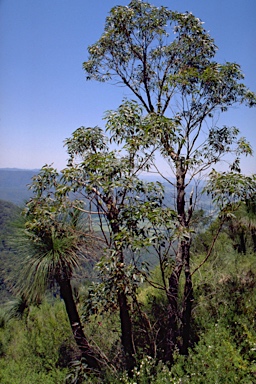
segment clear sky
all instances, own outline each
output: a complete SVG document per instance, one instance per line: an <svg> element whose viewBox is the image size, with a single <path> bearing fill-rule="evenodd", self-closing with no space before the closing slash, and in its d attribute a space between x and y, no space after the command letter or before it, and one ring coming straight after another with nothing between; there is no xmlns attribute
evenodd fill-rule
<svg viewBox="0 0 256 384"><path fill-rule="evenodd" d="M124 96L129 96L127 89L93 81L87 82L81 65L87 58L87 47L95 42L102 34L106 17L110 9L116 5L127 5L130 0L0 0L0 156L0 168L6 167L27 168L40 168L46 163L51 164L60 169L65 167L67 156L62 142L79 126L104 126L103 115L106 110L117 109ZM219 49L216 59L220 62L230 61L239 63L245 75L245 84L256 93L256 25L255 21L256 7L256 0L153 0L149 2L157 6L164 5L171 9L183 12L190 11L205 22L204 26L214 39ZM249 139L256 155L256 109L235 108L221 118L222 123L239 127L243 135ZM243 172L256 173L256 157L243 161Z"/></svg>

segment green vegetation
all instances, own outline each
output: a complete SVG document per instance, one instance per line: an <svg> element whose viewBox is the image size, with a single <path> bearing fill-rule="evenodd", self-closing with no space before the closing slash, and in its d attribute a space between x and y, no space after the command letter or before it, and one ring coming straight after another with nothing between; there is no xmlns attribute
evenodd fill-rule
<svg viewBox="0 0 256 384"><path fill-rule="evenodd" d="M126 152L126 160L130 162L130 177L137 176L140 171L154 171L160 173L154 154L159 153L169 163L169 171L173 173L174 179L162 175L164 179L175 188L174 212L165 215L165 223L155 220L157 213L153 210L162 207L162 201L155 199L157 207L149 206L144 210L144 214L156 231L166 225L170 231L167 238L155 232L154 248L158 254L163 277L161 288L165 290L168 300L166 338L164 347L164 359L171 363L177 347L182 354L187 354L190 342L190 327L194 299L191 263L191 251L193 227L193 216L198 196L193 192L187 197L189 184L207 173L209 178L208 192L215 196L221 210L221 226L228 215L233 202L250 198L252 190L255 189L255 177L247 179L240 174L240 156L252 154L252 150L245 138L239 136L239 129L233 126L216 127L214 116L228 110L231 106L243 103L252 108L256 103L256 96L242 83L243 75L238 64L230 63L221 64L214 60L217 48L212 38L203 27L201 21L189 12L182 14L163 7L155 7L146 2L134 0L127 7L119 6L114 7L107 18L104 31L99 40L88 48L89 56L83 66L88 80L119 82L129 89L135 99L134 101L125 100L116 111L110 111L106 114L107 126L112 141L119 147L121 155ZM85 130L83 135L77 136L78 130L73 134L73 141L78 140L69 153L76 153L87 160L89 151L93 155L93 148L89 149ZM176 239L175 255L172 268L167 276L164 269L166 262L170 262L170 248ZM227 172L219 173L210 169L228 157L230 165ZM119 175L114 162L112 164L115 175ZM114 180L110 172L107 177L110 183ZM172 219L173 226L167 224L167 217ZM183 300L178 299L183 291ZM161 244L165 244L165 250L161 249ZM86 168L83 162L79 168Z"/></svg>
<svg viewBox="0 0 256 384"><path fill-rule="evenodd" d="M118 6L111 9L103 34L97 43L88 48L89 56L84 68L88 78L103 81L117 79L130 89L136 100L124 100L117 110L106 112L106 132L98 127L79 127L65 142L68 154L67 166L60 172L46 164L33 179L30 186L32 197L26 204L12 242L20 259L18 274L13 274L13 290L19 300L3 308L1 321L2 381L19 382L27 375L26 382L60 382L73 383L228 383L253 383L256 374L255 293L255 215L256 175L248 176L241 174L240 159L242 155L252 155L250 144L240 135L238 127L215 127L213 116L241 103L251 107L256 106L256 95L245 87L239 65L232 63L220 64L214 61L216 46L199 19L189 13L182 14L138 0L132 0L128 7ZM199 180L203 176L207 179L204 192L212 197L215 210L214 217L198 208ZM159 172L156 153L167 161L174 176L169 178ZM166 189L163 183L142 181L140 174L156 172L170 185ZM85 259L94 264L94 274L81 279L84 273L77 274L86 264ZM224 172L217 172L212 167L227 159L230 167ZM147 263L146 253L156 260L154 268Z"/></svg>
<svg viewBox="0 0 256 384"><path fill-rule="evenodd" d="M187 357L175 352L174 363L171 368L149 355L140 358L134 370L134 376L131 380L125 373L106 372L105 379L91 378L83 365L78 363L79 351L74 343L63 303L58 299L49 298L39 306L29 306L21 317L11 309L10 304L2 306L0 321L0 373L0 382L7 383L63 383L66 377L72 378L81 377L75 382L94 383L177 383L181 382L188 383L254 383L256 371L256 331L255 317L256 295L256 267L255 254L251 253L242 254L233 249L234 244L227 233L223 232L216 244L211 260L200 269L200 273L195 274L194 283L195 303L192 318L193 343ZM116 308L107 313L90 315L84 324L84 328L89 340L107 356L115 366L122 365L118 313ZM150 319L152 325L158 328L159 334L166 299L160 291L155 291L149 284L143 284L138 293L138 298L144 312ZM78 303L81 313L88 294L88 288L81 286L79 290ZM205 257L205 253L193 254L193 266ZM158 267L154 272L154 282L161 281ZM209 240L211 228L204 235Z"/></svg>
<svg viewBox="0 0 256 384"><path fill-rule="evenodd" d="M39 307L30 307L26 311L21 319L14 314L4 321L1 321L0 338L1 351L0 368L0 382L8 384L18 383L22 383L26 384L31 383L63 383L67 372L65 359L76 356L74 347L72 344L71 334L63 305L60 301L56 301L54 305L45 302Z"/></svg>
<svg viewBox="0 0 256 384"><path fill-rule="evenodd" d="M12 223L16 220L20 212L20 209L12 203L0 200L0 304L6 301L12 297L11 290L11 285L9 280L10 276L14 274L17 266L20 262L20 257L9 243L10 237L13 232L13 227Z"/></svg>

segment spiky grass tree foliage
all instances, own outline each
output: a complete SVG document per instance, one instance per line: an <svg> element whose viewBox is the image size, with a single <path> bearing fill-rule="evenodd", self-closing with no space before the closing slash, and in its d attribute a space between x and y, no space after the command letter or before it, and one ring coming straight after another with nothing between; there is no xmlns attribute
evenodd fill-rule
<svg viewBox="0 0 256 384"><path fill-rule="evenodd" d="M246 254L249 248L255 253L256 251L256 205L255 203L256 199L254 194L254 196L242 203L241 204L235 215L231 218L227 224L227 228L229 235L234 242L234 248L240 253Z"/></svg>
<svg viewBox="0 0 256 384"><path fill-rule="evenodd" d="M31 188L34 192L34 196L26 205L23 215L24 223L19 229L18 236L16 240L24 256L23 262L20 271L20 275L15 286L15 290L29 302L40 302L47 289L57 284L59 288L61 297L63 298L68 316L75 340L82 354L90 368L99 369L99 364L85 336L73 296L71 284L71 279L75 270L79 265L80 258L85 255L87 245L89 246L89 239L79 225L79 213L76 208L72 208L71 204L68 199L62 197L58 198L54 192L54 186L56 185L58 174L55 170L49 167L43 167L41 171L34 179Z"/></svg>

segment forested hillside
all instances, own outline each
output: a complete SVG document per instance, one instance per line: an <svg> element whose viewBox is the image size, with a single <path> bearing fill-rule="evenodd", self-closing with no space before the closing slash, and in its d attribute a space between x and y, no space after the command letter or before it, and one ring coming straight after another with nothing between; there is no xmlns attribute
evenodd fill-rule
<svg viewBox="0 0 256 384"><path fill-rule="evenodd" d="M0 200L0 303L5 302L12 297L10 290L11 284L9 280L17 265L20 261L19 256L11 244L11 240L14 229L14 222L18 217L20 213L20 209L15 205L11 203L6 201Z"/></svg>
<svg viewBox="0 0 256 384"><path fill-rule="evenodd" d="M152 327L148 334L144 333L143 319L134 318L135 337L148 352L134 371L134 378L130 379L125 375L112 371L112 364L122 364L122 357L119 341L120 333L117 307L113 306L106 311L105 302L99 303L95 312L96 297L89 295L90 277L77 279L74 288L76 304L83 319L84 328L89 341L100 353L108 356L110 366L104 380L90 377L85 367L78 361L80 353L73 340L63 302L54 289L54 295L49 292L39 305L27 304L19 298L9 297L3 289L0 296L5 302L0 309L0 381L6 384L20 383L27 384L39 383L60 384L67 378L67 383L135 383L176 383L180 380L185 383L227 383L253 383L256 375L256 330L255 318L256 296L256 265L252 226L238 225L238 220L233 219L224 226L210 259L194 276L194 288L195 302L192 319L192 342L189 357L175 355L174 363L171 369L159 361L155 366L155 357L150 354L150 342L153 349L160 346L165 336L164 324L166 299L163 291L154 289L154 285L161 284L161 273L158 266L153 270L151 283L143 283L138 290L137 299L146 320ZM17 208L9 203L1 202L1 239L1 277L9 278L14 266L21 262L20 257L5 245L5 236L10 233L5 224L16 216ZM197 267L205 259L218 225L218 220L209 225L205 220L206 230L196 235L193 247L192 266ZM244 252L239 244L246 245ZM233 228L240 228L240 233ZM203 220L201 215L200 227ZM155 338L151 339L156 331Z"/></svg>

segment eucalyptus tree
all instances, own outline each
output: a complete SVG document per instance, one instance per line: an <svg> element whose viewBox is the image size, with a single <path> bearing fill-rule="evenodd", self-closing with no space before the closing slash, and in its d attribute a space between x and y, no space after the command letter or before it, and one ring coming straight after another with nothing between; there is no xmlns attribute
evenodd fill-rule
<svg viewBox="0 0 256 384"><path fill-rule="evenodd" d="M125 128L125 144L111 151L108 138L99 127L79 127L65 142L69 156L67 166L59 173L50 166L44 166L32 182L33 197L26 203L25 218L25 246L30 245L27 249L28 256L24 261L24 268L17 286L19 292L34 301L44 292L49 282L56 281L60 288L60 293L64 299L72 328L78 344L85 356L89 366L99 368L100 364L89 349L84 351L86 341L74 303L70 282L74 268L78 265L79 255L93 248L91 232L87 236L84 228L79 226L79 214L86 215L91 223L91 231L95 223L90 217L97 214L98 226L93 235L105 243L105 251L97 264L99 283L95 283L87 303L94 313L100 309L104 311L119 308L121 341L124 354L124 366L130 374L135 365L139 350L133 330L133 319L135 315L144 326L147 336L148 328L136 295L137 287L145 280L149 280L148 271L141 261L140 251L150 246L156 247L161 242L161 250L166 239L161 218L166 217L165 223L170 233L176 229L171 220L176 216L171 214L171 208L162 209L163 189L161 185L143 181L139 176L148 166L148 162L156 150L155 139L149 136L147 143L139 137L135 137L135 130L142 132L141 125L146 129L149 121L141 115L141 109L133 102L126 101L119 110L120 119L112 112L106 113L107 127L113 136L117 134L120 124ZM163 251L158 253L163 275L165 256ZM154 235L149 224L154 222ZM163 286L166 278L163 276Z"/></svg>
<svg viewBox="0 0 256 384"><path fill-rule="evenodd" d="M47 289L57 284L59 288L61 297L64 301L66 310L75 341L89 368L99 370L100 364L98 358L89 344L85 336L72 291L71 280L74 272L79 266L82 257L88 256L88 249L92 249L92 238L79 226L79 217L80 213L67 198L56 191L59 180L59 174L55 169L49 166L44 166L38 174L33 179L31 186L33 197L27 202L23 212L24 220L18 228L16 241L19 248L24 254L24 259L21 266L19 276L14 288L17 293L28 303L40 303Z"/></svg>
<svg viewBox="0 0 256 384"><path fill-rule="evenodd" d="M82 198L86 198L83 203L88 205L79 209L91 215L96 213L99 221L99 225L107 246L106 254L98 264L100 283L95 286L94 299L94 310L105 302L104 309L109 309L118 305L119 309L121 329L121 338L124 354L126 368L130 373L135 364L136 346L134 340L131 311L131 305L136 299L136 290L139 284L147 275L146 271L141 264L139 254L141 248L150 245L152 238L146 235L149 226L145 222L145 206L148 216L151 211L161 206L163 198L163 189L151 183L144 183L139 177L140 173L147 167L148 160L153 156L155 150L154 145L145 145L145 139L142 148L140 139L134 137L135 126L146 125L147 121L141 118L140 109L133 103L127 102L121 108L122 121L126 126L126 142L118 151L110 149L107 137L99 127L90 128L80 127L65 142L69 156L68 165L62 172L61 182L64 187L60 187L61 193L69 194L74 193ZM106 115L108 130L115 130L112 113Z"/></svg>
<svg viewBox="0 0 256 384"><path fill-rule="evenodd" d="M239 137L239 129L233 126L218 126L217 122L219 114L228 110L231 106L243 103L250 107L255 106L256 96L242 83L243 75L238 64L229 62L222 64L213 59L218 49L213 40L203 27L203 23L191 13L181 13L162 7L156 7L139 0L132 0L128 6L117 6L112 8L106 20L104 32L97 42L88 48L88 59L83 65L88 80L94 79L103 82L110 81L126 86L143 109L144 115L152 122L134 131L134 140L145 140L146 146L151 144L158 148L174 173L175 181L168 179L176 188L176 212L178 217L180 236L176 252L174 267L169 277L168 297L169 301L168 314L169 318L166 353L166 359L170 361L178 339L182 341L180 348L185 354L188 350L193 293L190 262L191 232L191 221L195 207L196 196L186 197L187 187L196 176L209 172L212 166L224 159L226 155L234 155L230 168L235 172L240 173L240 156L253 154L250 145L243 137ZM122 114L118 110L114 117L121 122L113 135L113 140L117 143L122 143L125 139L125 129L122 129ZM186 275L182 302L179 308L178 297L182 269ZM149 162L158 171L158 166L150 157ZM155 142L150 144L148 138L155 138Z"/></svg>

